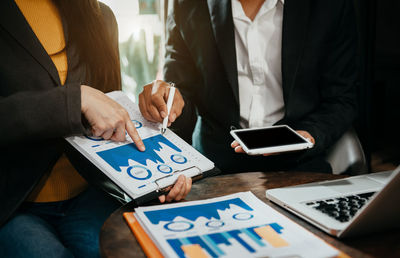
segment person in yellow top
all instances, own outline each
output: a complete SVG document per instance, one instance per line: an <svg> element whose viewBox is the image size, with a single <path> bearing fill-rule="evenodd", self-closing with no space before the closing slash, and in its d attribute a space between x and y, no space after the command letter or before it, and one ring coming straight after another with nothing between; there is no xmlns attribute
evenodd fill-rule
<svg viewBox="0 0 400 258"><path fill-rule="evenodd" d="M121 85L116 21L110 9L96 0L0 0L0 142L2 151L0 157L0 257L99 257L98 235L103 222L121 203L92 185L99 185L88 167L83 166L84 159L62 139L66 136L85 133L90 130L93 135L116 141L124 141L126 131L140 150L146 149L125 109L102 93L120 89ZM183 199L191 189L191 180L181 176L168 195L160 197L160 202Z"/></svg>

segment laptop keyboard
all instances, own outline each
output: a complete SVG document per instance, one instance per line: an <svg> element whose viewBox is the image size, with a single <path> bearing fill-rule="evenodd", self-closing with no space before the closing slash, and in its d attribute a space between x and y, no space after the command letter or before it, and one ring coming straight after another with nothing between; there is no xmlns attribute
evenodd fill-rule
<svg viewBox="0 0 400 258"><path fill-rule="evenodd" d="M358 210L362 208L375 193L376 192L369 192L367 193L357 194L335 198L331 198L327 199L314 201L305 203L306 205L320 211L337 220L341 222L346 222L350 220L356 214Z"/></svg>

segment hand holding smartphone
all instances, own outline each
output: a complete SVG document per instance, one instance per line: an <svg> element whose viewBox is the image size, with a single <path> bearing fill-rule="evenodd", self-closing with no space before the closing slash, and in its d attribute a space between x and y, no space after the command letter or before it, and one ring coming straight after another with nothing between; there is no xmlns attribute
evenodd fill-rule
<svg viewBox="0 0 400 258"><path fill-rule="evenodd" d="M260 128L241 129L233 130L230 133L234 138L240 145L245 152L250 155L259 155L272 153L276 153L300 150L305 149L312 148L314 144L291 128L286 125L280 125L278 126L272 126Z"/></svg>

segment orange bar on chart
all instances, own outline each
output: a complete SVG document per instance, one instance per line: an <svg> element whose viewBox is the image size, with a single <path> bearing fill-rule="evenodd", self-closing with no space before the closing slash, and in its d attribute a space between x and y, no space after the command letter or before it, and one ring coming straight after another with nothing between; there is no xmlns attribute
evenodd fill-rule
<svg viewBox="0 0 400 258"><path fill-rule="evenodd" d="M254 230L258 235L269 243L274 247L282 247L290 245L282 238L280 236L271 226L267 225L267 226L256 228Z"/></svg>
<svg viewBox="0 0 400 258"><path fill-rule="evenodd" d="M205 258L209 257L199 244L192 244L190 245L185 245L181 246L182 249L185 254L188 258Z"/></svg>

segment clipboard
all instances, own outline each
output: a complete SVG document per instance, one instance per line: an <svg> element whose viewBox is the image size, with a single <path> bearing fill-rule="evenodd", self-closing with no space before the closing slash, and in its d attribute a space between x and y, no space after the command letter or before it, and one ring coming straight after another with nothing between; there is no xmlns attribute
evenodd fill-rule
<svg viewBox="0 0 400 258"><path fill-rule="evenodd" d="M162 178L158 179L157 182L158 187L155 191L137 198L133 200L138 206L148 202L155 199L160 196L166 194L168 194L168 187L173 184L165 184L163 183L164 181L172 176L167 175ZM209 177L217 175L221 172L220 171L219 169L215 167L212 169L204 172L200 172L201 171L199 168L195 167L194 167L187 168L190 169L194 168L200 171L199 172L197 175L191 177L193 183L207 177ZM176 171L172 174L178 175L179 177L179 173L183 173L186 170Z"/></svg>
<svg viewBox="0 0 400 258"><path fill-rule="evenodd" d="M131 101L121 90L107 94L126 109L146 147L144 153L138 150L128 135L126 142L118 143L87 135L66 137L66 141L84 157L74 164L80 172L84 171L83 176L89 179L96 177L108 191L110 184L112 184L117 196L125 202L133 200L136 204L140 205L166 193L169 187L174 184L178 176L182 174L196 181L208 176L217 175L219 171L212 162L200 153L169 129L162 135L160 131L160 124L146 121L141 114L137 105ZM92 171L90 175L85 176L85 171Z"/></svg>

